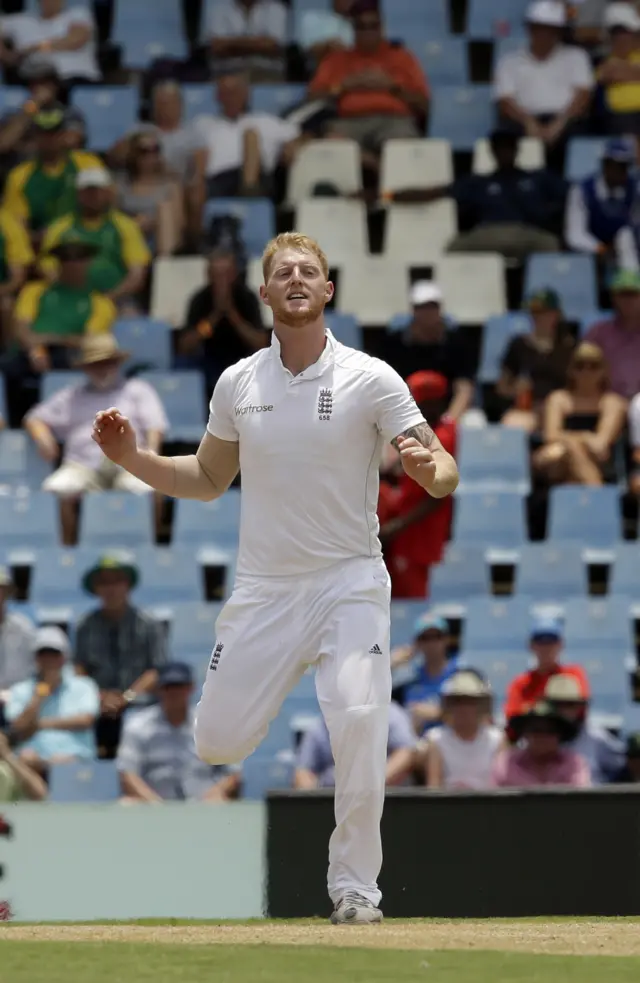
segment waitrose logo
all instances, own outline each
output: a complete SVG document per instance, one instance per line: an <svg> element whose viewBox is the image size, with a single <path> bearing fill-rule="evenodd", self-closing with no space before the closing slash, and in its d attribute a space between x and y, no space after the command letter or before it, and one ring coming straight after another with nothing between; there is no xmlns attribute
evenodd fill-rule
<svg viewBox="0 0 640 983"><path fill-rule="evenodd" d="M273 409L273 405L247 405L243 406L235 406L235 416L242 416L247 414L256 413L271 412Z"/></svg>

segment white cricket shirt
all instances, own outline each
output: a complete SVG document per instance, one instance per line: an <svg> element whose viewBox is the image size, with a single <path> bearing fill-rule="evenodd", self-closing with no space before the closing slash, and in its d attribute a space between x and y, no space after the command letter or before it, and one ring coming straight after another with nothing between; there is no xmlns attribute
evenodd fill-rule
<svg viewBox="0 0 640 983"><path fill-rule="evenodd" d="M402 378L384 362L338 343L327 331L327 345L318 361L295 377L282 365L279 342L273 332L271 345L223 371L211 398L208 431L222 440L238 441L242 476L240 543L237 570L239 575L290 576L314 572L350 558L381 555L377 514L380 458L384 442L425 421Z"/></svg>

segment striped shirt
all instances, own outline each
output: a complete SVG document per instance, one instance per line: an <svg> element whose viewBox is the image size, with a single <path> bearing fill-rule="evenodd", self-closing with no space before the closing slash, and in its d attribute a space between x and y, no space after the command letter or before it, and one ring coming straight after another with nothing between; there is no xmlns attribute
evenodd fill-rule
<svg viewBox="0 0 640 983"><path fill-rule="evenodd" d="M16 683L24 681L34 672L33 645L35 638L35 629L31 622L22 614L14 612L6 612L0 623L0 691L7 690Z"/></svg>
<svg viewBox="0 0 640 983"><path fill-rule="evenodd" d="M167 661L167 638L162 624L151 616L129 605L121 619L115 620L107 617L101 608L84 616L77 625L75 644L75 660L95 681L101 690L125 691L146 672L158 668Z"/></svg>

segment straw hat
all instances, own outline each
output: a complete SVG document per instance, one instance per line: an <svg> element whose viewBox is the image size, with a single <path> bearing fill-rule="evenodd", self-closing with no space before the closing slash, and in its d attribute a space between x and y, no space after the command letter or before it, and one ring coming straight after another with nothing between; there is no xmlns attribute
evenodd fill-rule
<svg viewBox="0 0 640 983"><path fill-rule="evenodd" d="M107 361L118 361L123 362L129 357L130 352L120 349L116 340L110 333L100 335L88 336L83 342L80 356L75 363L79 368Z"/></svg>

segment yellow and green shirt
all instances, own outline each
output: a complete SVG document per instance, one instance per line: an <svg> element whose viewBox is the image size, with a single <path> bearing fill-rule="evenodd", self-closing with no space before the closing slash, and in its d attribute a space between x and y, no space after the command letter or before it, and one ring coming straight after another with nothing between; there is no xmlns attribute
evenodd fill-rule
<svg viewBox="0 0 640 983"><path fill-rule="evenodd" d="M8 271L10 267L29 267L36 259L27 233L24 225L5 209L0 209L0 282L5 282L8 278Z"/></svg>
<svg viewBox="0 0 640 983"><path fill-rule="evenodd" d="M89 169L104 169L103 163L96 155L83 151L70 151L65 160L53 167L48 167L38 160L27 161L17 166L10 171L7 178L4 195L4 207L21 220L34 232L39 232L58 218L76 207L76 177L78 172Z"/></svg>
<svg viewBox="0 0 640 983"><path fill-rule="evenodd" d="M101 334L109 331L117 314L116 308L112 301L89 288L83 289L69 287L59 283L50 284L41 281L27 284L19 294L15 307L15 316L18 321L28 322L31 331L38 334L57 335L64 337L86 334Z"/></svg>
<svg viewBox="0 0 640 983"><path fill-rule="evenodd" d="M640 81L634 81L609 83L605 85L607 107L614 113L630 113L640 111ZM640 50L632 51L625 61L629 64L636 67L640 66Z"/></svg>
<svg viewBox="0 0 640 983"><path fill-rule="evenodd" d="M57 270L58 261L47 254L63 239L72 236L91 243L100 250L89 266L89 286L94 290L106 293L116 288L122 281L132 267L149 265L151 255L140 229L133 219L116 210L112 210L103 218L95 222L88 222L75 213L68 214L54 222L46 231L42 244L41 268L48 273Z"/></svg>

